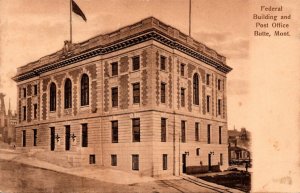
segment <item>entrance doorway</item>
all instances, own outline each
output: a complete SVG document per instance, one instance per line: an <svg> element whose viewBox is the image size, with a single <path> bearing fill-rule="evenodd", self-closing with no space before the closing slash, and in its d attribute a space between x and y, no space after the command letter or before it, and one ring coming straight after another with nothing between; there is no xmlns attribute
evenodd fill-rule
<svg viewBox="0 0 300 193"><path fill-rule="evenodd" d="M55 147L55 129L56 128L52 127L50 129L50 145L51 151L54 151Z"/></svg>
<svg viewBox="0 0 300 193"><path fill-rule="evenodd" d="M186 173L186 154L182 154L182 172L185 173Z"/></svg>
<svg viewBox="0 0 300 193"><path fill-rule="evenodd" d="M70 126L65 126L65 150L68 150L66 151L70 150Z"/></svg>

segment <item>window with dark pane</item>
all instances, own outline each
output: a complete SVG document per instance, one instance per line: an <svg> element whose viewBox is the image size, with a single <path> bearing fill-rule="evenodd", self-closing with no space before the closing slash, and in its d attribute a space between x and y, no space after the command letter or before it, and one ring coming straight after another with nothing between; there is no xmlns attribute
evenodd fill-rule
<svg viewBox="0 0 300 193"><path fill-rule="evenodd" d="M223 127L219 126L219 144L222 144L222 128Z"/></svg>
<svg viewBox="0 0 300 193"><path fill-rule="evenodd" d="M89 105L89 78L87 74L83 74L82 78L81 79L81 106L84 106Z"/></svg>
<svg viewBox="0 0 300 193"><path fill-rule="evenodd" d="M27 112L26 107L27 106L23 106L23 121L27 120L26 119Z"/></svg>
<svg viewBox="0 0 300 193"><path fill-rule="evenodd" d="M207 96L206 107L207 107L207 111L209 114L210 110L210 96Z"/></svg>
<svg viewBox="0 0 300 193"><path fill-rule="evenodd" d="M22 133L22 146L25 147L26 147L26 130L23 130Z"/></svg>
<svg viewBox="0 0 300 193"><path fill-rule="evenodd" d="M64 99L65 104L63 105L65 105L65 109L73 107L72 106L72 83L70 79L66 79L65 84L64 90L64 94L65 100Z"/></svg>
<svg viewBox="0 0 300 193"><path fill-rule="evenodd" d="M161 118L161 142L166 142L166 123L167 119L165 118Z"/></svg>
<svg viewBox="0 0 300 193"><path fill-rule="evenodd" d="M221 115L221 99L218 99L218 115Z"/></svg>
<svg viewBox="0 0 300 193"><path fill-rule="evenodd" d="M36 97L38 90L38 86L36 85L34 85L34 94Z"/></svg>
<svg viewBox="0 0 300 193"><path fill-rule="evenodd" d="M185 64L181 63L180 68L181 77L182 76L186 75L185 74Z"/></svg>
<svg viewBox="0 0 300 193"><path fill-rule="evenodd" d="M132 156L132 170L139 170L139 155L135 154L133 155Z"/></svg>
<svg viewBox="0 0 300 193"><path fill-rule="evenodd" d="M132 58L132 64L133 66L132 67L133 71L139 70L140 68L140 57L138 56L136 56Z"/></svg>
<svg viewBox="0 0 300 193"><path fill-rule="evenodd" d="M37 119L38 107L38 105L36 104L34 104L34 119Z"/></svg>
<svg viewBox="0 0 300 193"><path fill-rule="evenodd" d="M166 101L166 84L165 83L161 83L161 103L165 103Z"/></svg>
<svg viewBox="0 0 300 193"><path fill-rule="evenodd" d="M162 159L163 163L163 170L167 170L168 168L168 158L167 154L163 154L163 161Z"/></svg>
<svg viewBox="0 0 300 193"><path fill-rule="evenodd" d="M27 94L26 92L26 88L23 88L23 98L26 98Z"/></svg>
<svg viewBox="0 0 300 193"><path fill-rule="evenodd" d="M56 87L55 83L51 83L50 88L50 111L56 111Z"/></svg>
<svg viewBox="0 0 300 193"><path fill-rule="evenodd" d="M112 143L118 143L118 121L113 121L111 122L112 132Z"/></svg>
<svg viewBox="0 0 300 193"><path fill-rule="evenodd" d="M184 107L185 107L185 89L183 88L181 88L181 106Z"/></svg>
<svg viewBox="0 0 300 193"><path fill-rule="evenodd" d="M134 83L133 86L133 103L140 103L140 83Z"/></svg>
<svg viewBox="0 0 300 193"><path fill-rule="evenodd" d="M209 123L207 126L207 143L210 144L211 140L211 134L210 136L211 130L211 126Z"/></svg>
<svg viewBox="0 0 300 193"><path fill-rule="evenodd" d="M210 77L211 75L210 74L206 74L206 85L210 85Z"/></svg>
<svg viewBox="0 0 300 193"><path fill-rule="evenodd" d="M136 119L132 119L132 134L133 142L140 142L140 119L138 118L134 118Z"/></svg>
<svg viewBox="0 0 300 193"><path fill-rule="evenodd" d="M88 125L86 124L82 124L82 147L88 147Z"/></svg>
<svg viewBox="0 0 300 193"><path fill-rule="evenodd" d="M111 89L112 97L112 107L117 107L118 105L118 87L115 87Z"/></svg>
<svg viewBox="0 0 300 193"><path fill-rule="evenodd" d="M166 57L165 56L161 56L160 59L160 69L162 70L166 70Z"/></svg>
<svg viewBox="0 0 300 193"><path fill-rule="evenodd" d="M112 76L114 76L118 75L118 62L113 62L112 64L111 62Z"/></svg>
<svg viewBox="0 0 300 193"><path fill-rule="evenodd" d="M195 141L199 141L199 124L197 121L195 124Z"/></svg>
<svg viewBox="0 0 300 193"><path fill-rule="evenodd" d="M185 121L181 121L181 142L185 143L186 141L186 122Z"/></svg>
<svg viewBox="0 0 300 193"><path fill-rule="evenodd" d="M33 129L33 146L37 146L37 129Z"/></svg>
<svg viewBox="0 0 300 193"><path fill-rule="evenodd" d="M198 74L194 74L193 79L193 102L195 105L199 105L199 76Z"/></svg>
<svg viewBox="0 0 300 193"><path fill-rule="evenodd" d="M111 166L117 166L117 155L116 154L112 154L111 157Z"/></svg>

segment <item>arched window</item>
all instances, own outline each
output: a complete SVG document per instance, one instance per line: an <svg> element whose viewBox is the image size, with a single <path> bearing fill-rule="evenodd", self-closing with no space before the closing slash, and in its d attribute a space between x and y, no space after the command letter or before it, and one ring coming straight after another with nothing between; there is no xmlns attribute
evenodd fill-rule
<svg viewBox="0 0 300 193"><path fill-rule="evenodd" d="M72 83L70 79L66 79L65 83L64 92L64 103L65 109L73 107L72 106Z"/></svg>
<svg viewBox="0 0 300 193"><path fill-rule="evenodd" d="M196 74L194 74L193 79L193 102L195 105L199 105L199 76L196 72Z"/></svg>
<svg viewBox="0 0 300 193"><path fill-rule="evenodd" d="M50 111L56 111L56 87L55 83L51 83L50 88Z"/></svg>
<svg viewBox="0 0 300 193"><path fill-rule="evenodd" d="M83 74L82 78L81 79L81 106L89 105L89 78L87 74Z"/></svg>

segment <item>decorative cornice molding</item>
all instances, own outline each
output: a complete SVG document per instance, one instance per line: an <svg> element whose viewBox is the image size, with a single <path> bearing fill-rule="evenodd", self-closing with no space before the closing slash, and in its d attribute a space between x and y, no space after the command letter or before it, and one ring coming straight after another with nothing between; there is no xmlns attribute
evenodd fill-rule
<svg viewBox="0 0 300 193"><path fill-rule="evenodd" d="M142 34L127 38L126 40L115 42L109 45L97 47L83 53L79 53L78 55L74 55L69 57L65 59L60 59L59 61L55 62L39 67L37 67L26 73L18 75L13 78L16 82L24 81L24 80L32 78L41 74L47 72L63 67L94 57L104 55L110 53L142 43L149 40L154 40L167 46L171 48L182 52L192 57L213 67L222 72L226 73L231 72L232 68L223 63L216 60L212 57L205 54L206 53L201 53L192 48L189 47L177 41L172 39L172 37L167 37L167 35L159 33L159 31L154 29L150 29L152 30L144 31Z"/></svg>

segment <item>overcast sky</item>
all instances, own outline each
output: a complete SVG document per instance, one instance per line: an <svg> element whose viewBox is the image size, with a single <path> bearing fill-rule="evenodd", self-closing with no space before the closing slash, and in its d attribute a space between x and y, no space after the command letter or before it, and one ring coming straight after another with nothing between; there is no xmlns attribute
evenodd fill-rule
<svg viewBox="0 0 300 193"><path fill-rule="evenodd" d="M1 18L0 25L1 44L0 77L0 91L6 94L6 103L10 97L13 104L11 108L16 109L16 85L10 78L16 74L16 68L38 59L43 56L54 52L62 48L64 40L69 39L69 0L0 0L0 14ZM192 0L192 37L217 51L227 57L227 64L234 68L228 75L228 113L229 129L232 129L235 124L237 129L243 126L247 127L245 120L247 108L247 100L249 92L249 80L248 76L249 64L248 62L249 38L249 8L248 1L242 0L233 0L229 1L217 0L213 1L203 0ZM115 0L111 1L103 0L75 0L88 18L86 23L78 16L73 13L73 42L80 42L99 34L107 33L150 16L153 16L166 23L188 34L188 0L150 0L146 1L140 0Z"/></svg>

